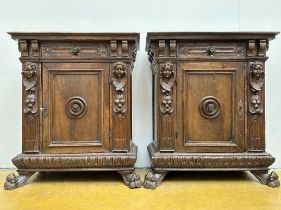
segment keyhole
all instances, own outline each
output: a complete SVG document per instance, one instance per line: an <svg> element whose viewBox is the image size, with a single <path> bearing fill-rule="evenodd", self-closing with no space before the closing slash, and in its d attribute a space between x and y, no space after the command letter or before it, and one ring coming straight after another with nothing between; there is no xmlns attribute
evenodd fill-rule
<svg viewBox="0 0 281 210"><path fill-rule="evenodd" d="M80 107L78 104L74 103L73 105L72 103L71 109L72 107L72 111L76 113L80 111L81 108Z"/></svg>

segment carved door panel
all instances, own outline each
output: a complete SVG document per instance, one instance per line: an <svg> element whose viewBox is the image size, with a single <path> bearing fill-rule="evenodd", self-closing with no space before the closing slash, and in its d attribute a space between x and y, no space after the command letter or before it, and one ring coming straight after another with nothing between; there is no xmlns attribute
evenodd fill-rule
<svg viewBox="0 0 281 210"><path fill-rule="evenodd" d="M104 152L109 150L109 84L108 80L109 76L109 65L96 63L45 63L43 66L43 107L41 108L43 121L43 151L47 153L71 153Z"/></svg>
<svg viewBox="0 0 281 210"><path fill-rule="evenodd" d="M187 63L178 63L178 93L182 93L182 97L178 97L177 103L179 123L178 127L179 131L177 141L177 150L185 152L239 152L244 151L245 137L245 94L244 90L245 82L245 64L241 62L191 62Z"/></svg>

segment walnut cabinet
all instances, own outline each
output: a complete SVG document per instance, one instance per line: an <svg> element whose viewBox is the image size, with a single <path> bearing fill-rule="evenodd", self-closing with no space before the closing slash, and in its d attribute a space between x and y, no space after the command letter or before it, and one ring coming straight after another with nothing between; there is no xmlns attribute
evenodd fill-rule
<svg viewBox="0 0 281 210"><path fill-rule="evenodd" d="M18 171L19 175L11 174L7 176L7 180L4 186L7 189L14 189L24 185L31 175L36 172L69 171L90 171L111 170L118 171L123 177L125 184L132 188L141 187L140 176L134 172L134 165L137 155L137 147L132 143L131 128L131 75L139 43L139 33L9 33L18 43L19 50L21 54L20 60L22 64L22 153L12 160Z"/></svg>
<svg viewBox="0 0 281 210"><path fill-rule="evenodd" d="M203 170L207 171L226 170L249 170L261 183L274 187L279 186L278 175L274 172L268 173L268 168L274 161L274 157L265 152L265 96L264 85L266 53L269 41L275 38L277 32L223 33L216 32L210 33L192 32L162 33L148 33L146 46L153 74L153 119L154 141L148 147L152 165L154 171L145 176L144 187L154 189L159 185L168 171L182 171Z"/></svg>

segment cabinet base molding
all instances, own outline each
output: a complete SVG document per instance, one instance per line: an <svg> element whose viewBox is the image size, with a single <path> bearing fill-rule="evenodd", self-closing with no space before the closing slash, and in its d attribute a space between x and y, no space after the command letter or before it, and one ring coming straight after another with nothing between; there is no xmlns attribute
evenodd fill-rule
<svg viewBox="0 0 281 210"><path fill-rule="evenodd" d="M36 172L47 172L70 171L116 171L121 174L124 180L125 184L131 188L136 188L141 187L142 184L140 179L140 175L134 172L134 165L136 161L137 155L137 147L132 143L132 150L128 153L84 153L74 154L22 154L18 155L12 159L14 165L19 169L19 177L12 173L7 176L6 181L4 185L4 189L15 189L19 187L24 186L29 178Z"/></svg>
<svg viewBox="0 0 281 210"><path fill-rule="evenodd" d="M275 158L268 153L264 152L256 153L251 152L251 153L183 153L176 152L174 153L165 153L157 151L155 144L151 143L148 147L149 154L151 159L153 169L153 173L149 172L145 177L144 183L144 187L150 189L154 189L161 184L161 182L165 176L169 171L249 171L263 184L273 187L278 187L280 184L278 180L278 176L275 172L267 173L269 169L267 168L274 162Z"/></svg>

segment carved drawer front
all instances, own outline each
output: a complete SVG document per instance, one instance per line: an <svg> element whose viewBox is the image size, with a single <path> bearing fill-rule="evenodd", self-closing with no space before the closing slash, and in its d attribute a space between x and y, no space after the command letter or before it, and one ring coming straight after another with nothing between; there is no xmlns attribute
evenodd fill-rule
<svg viewBox="0 0 281 210"><path fill-rule="evenodd" d="M42 58L70 58L95 57L100 58L107 57L109 54L109 44L102 42L98 42L94 43L42 43L41 46L41 54Z"/></svg>
<svg viewBox="0 0 281 210"><path fill-rule="evenodd" d="M43 65L43 102L45 111L43 113L43 130L44 152L49 153L62 153L103 152L109 149L108 137L109 129L109 121L104 117L109 115L109 87L108 80L109 68L108 64L90 63L49 63Z"/></svg>
<svg viewBox="0 0 281 210"><path fill-rule="evenodd" d="M217 43L214 42L210 43L179 43L178 46L178 57L181 58L210 58L214 57L214 58L218 57L237 58L244 58L246 54L245 45L246 44L240 43Z"/></svg>
<svg viewBox="0 0 281 210"><path fill-rule="evenodd" d="M183 97L178 99L178 110L180 110L183 129L179 134L183 134L183 138L179 138L179 143L181 151L196 152L239 152L243 151L244 145L244 132L245 128L244 122L245 118L244 83L244 62L230 62L227 64L220 62L186 62L179 65L179 84L183 89Z"/></svg>

